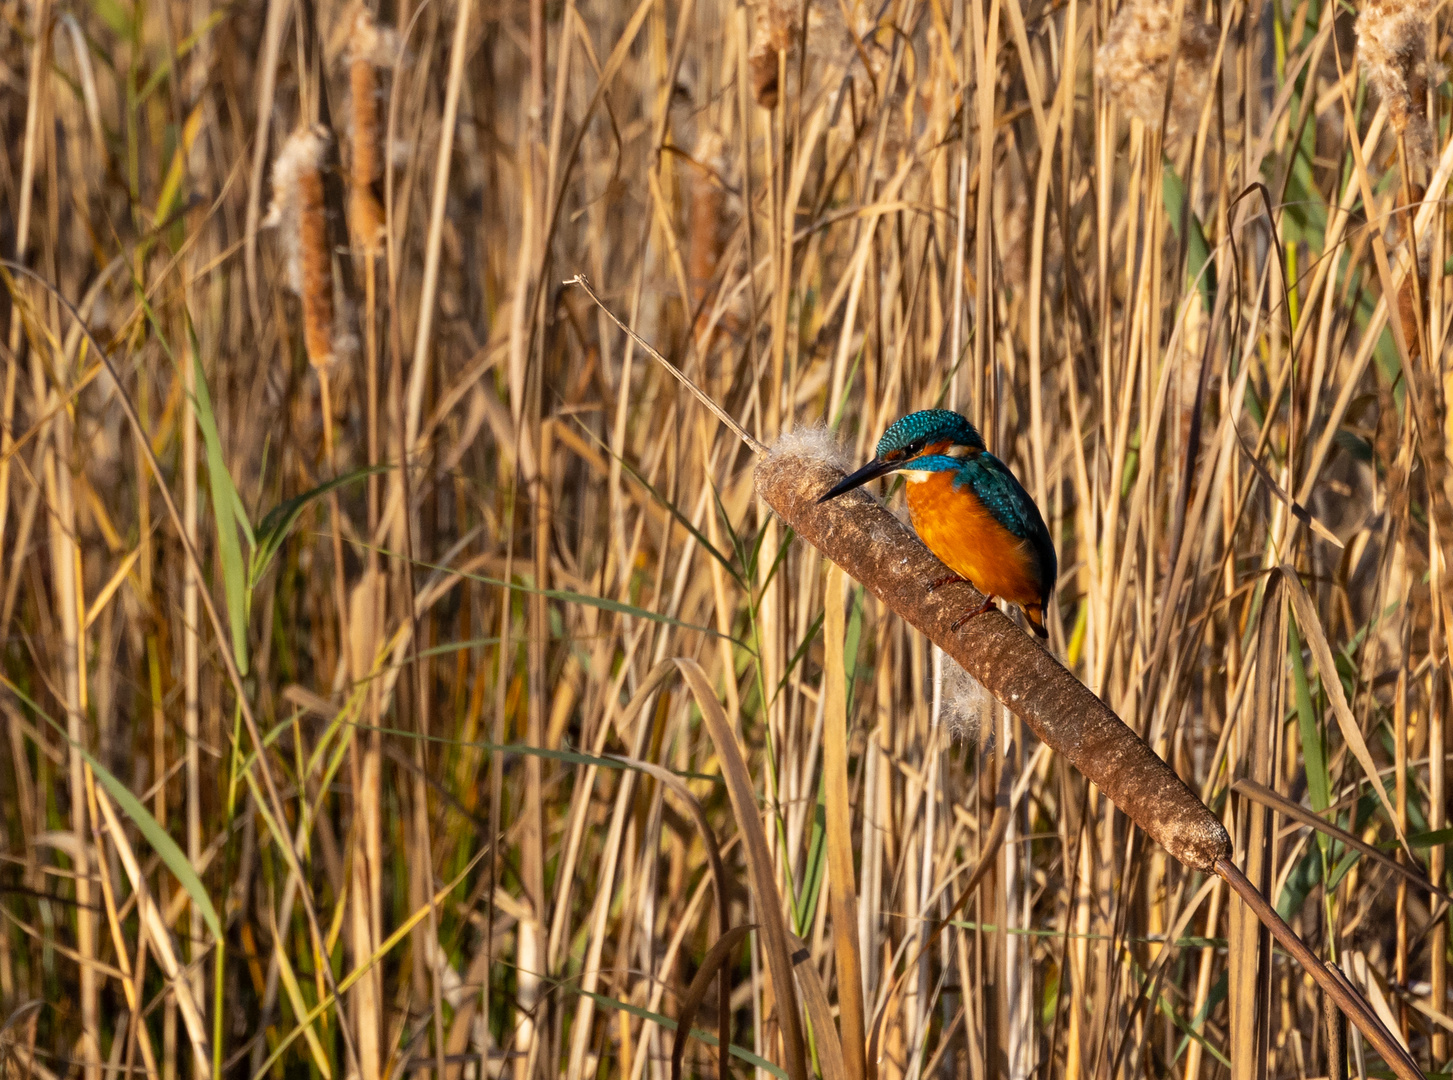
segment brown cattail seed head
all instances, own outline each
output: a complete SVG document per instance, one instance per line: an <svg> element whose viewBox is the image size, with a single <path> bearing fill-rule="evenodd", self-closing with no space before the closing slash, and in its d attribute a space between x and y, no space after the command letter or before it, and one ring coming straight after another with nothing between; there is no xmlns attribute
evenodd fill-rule
<svg viewBox="0 0 1453 1080"><path fill-rule="evenodd" d="M1118 11L1096 56L1095 73L1110 95L1130 117L1139 117L1150 129L1160 128L1171 58L1176 52L1174 5L1166 0L1128 0ZM1194 133L1204 101L1213 87L1213 67L1219 36L1216 28L1200 19L1189 3L1183 11L1166 139Z"/></svg>
<svg viewBox="0 0 1453 1080"><path fill-rule="evenodd" d="M1429 75L1427 39L1433 5L1426 0L1372 0L1360 12L1355 25L1358 40L1357 56L1369 84L1387 104L1395 132L1404 137L1409 155L1421 163L1431 155L1433 141L1425 104Z"/></svg>
<svg viewBox="0 0 1453 1080"><path fill-rule="evenodd" d="M368 9L364 6L356 14L349 34L348 45L352 140L351 168L349 174L349 217L356 243L367 252L376 248L384 222L384 212L373 187L382 171L379 132L380 126L377 69L392 67L397 51L397 34L391 29L378 27Z"/></svg>
<svg viewBox="0 0 1453 1080"><path fill-rule="evenodd" d="M278 225L285 257L286 277L289 287L302 297L305 347L310 363L319 367L332 361L334 310L332 261L324 202L323 170L331 137L327 129L317 124L290 135L275 159L272 172L273 202L263 225Z"/></svg>
<svg viewBox="0 0 1453 1080"><path fill-rule="evenodd" d="M722 215L723 205L722 174L725 168L725 148L723 136L715 127L703 126L697 137L693 155L695 164L690 181L690 218L688 272L693 305L700 304L710 280L715 275L722 248Z"/></svg>

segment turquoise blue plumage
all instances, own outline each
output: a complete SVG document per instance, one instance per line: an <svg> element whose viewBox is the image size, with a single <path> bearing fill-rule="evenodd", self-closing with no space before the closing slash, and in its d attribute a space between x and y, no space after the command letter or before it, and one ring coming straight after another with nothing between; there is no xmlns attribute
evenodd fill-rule
<svg viewBox="0 0 1453 1080"><path fill-rule="evenodd" d="M982 610L987 609L997 594L1022 605L1034 630L1044 637L1043 615L1057 578L1057 559L1052 539L1036 504L1006 465L988 451L980 433L967 419L950 410L924 410L904 416L889 427L880 440L875 460L842 481L822 497L824 502L875 477L902 470L910 481L907 501L919 537L960 577L977 585L989 598Z"/></svg>

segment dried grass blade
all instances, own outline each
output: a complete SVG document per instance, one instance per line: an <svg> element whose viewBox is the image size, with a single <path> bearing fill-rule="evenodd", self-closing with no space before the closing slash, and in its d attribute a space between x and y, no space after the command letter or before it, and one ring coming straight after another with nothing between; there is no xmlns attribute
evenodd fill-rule
<svg viewBox="0 0 1453 1080"><path fill-rule="evenodd" d="M1316 661L1324 688L1345 740L1358 761L1387 813L1387 817L1409 857L1413 857L1397 815L1383 784L1366 742L1346 699L1332 652L1310 597L1293 568L1283 565L1283 579L1286 585L1297 624Z"/></svg>
<svg viewBox="0 0 1453 1080"><path fill-rule="evenodd" d="M431 910L443 902L448 896L468 875L492 847L487 845L474 855L456 877L442 887L425 903L421 905L383 941L377 950L346 976L337 982L336 990L329 993L306 1015L299 1017L299 1024L280 1040L272 1053L253 1076L253 1080L262 1080L290 1046L310 1024L335 1004L337 997L350 989L385 956L411 933L416 925L425 919Z"/></svg>
<svg viewBox="0 0 1453 1080"><path fill-rule="evenodd" d="M1453 896L1430 881L1414 867L1396 862L1384 852L1334 824L1323 819L1313 812L1255 781L1243 778L1231 784L1232 790L1276 810L1280 813L1361 852L1387 869L1403 877L1420 888L1437 895L1452 904Z"/></svg>
<svg viewBox="0 0 1453 1080"><path fill-rule="evenodd" d="M807 944L795 935L788 935L793 951L792 959L797 976L797 982L812 1025L812 1033L817 1052L817 1060L822 1080L847 1080L842 1043L839 1037L826 991Z"/></svg>
<svg viewBox="0 0 1453 1080"><path fill-rule="evenodd" d="M724 940L730 932L728 925L728 880L718 841L707 817L699 802L679 777L663 767L638 759L614 755L606 755L652 776L677 795L686 805L700 833L706 850L713 881L720 937ZM730 1034L730 970L724 967L720 984L720 1067L722 1076L727 1077ZM673 1068L677 1061L673 1052ZM689 1023L683 1023L683 1028L689 1028Z"/></svg>
<svg viewBox="0 0 1453 1080"><path fill-rule="evenodd" d="M275 945L274 954L278 962L278 971L290 1004L296 1016L301 1017L308 1013L296 976L289 958L287 943L278 928L275 915L269 908L269 916ZM303 1025L303 1034L315 1066L326 1080L331 1080L332 1074L327 1055L318 1037L313 1020Z"/></svg>
<svg viewBox="0 0 1453 1080"><path fill-rule="evenodd" d="M1295 518L1305 524L1316 534L1340 550L1345 547L1344 543L1303 505L1294 500L1276 481L1266 467L1257 457L1237 431L1236 442L1248 462L1271 494L1283 503Z"/></svg>
<svg viewBox="0 0 1453 1080"><path fill-rule="evenodd" d="M1266 1060L1271 962L1271 937L1245 906L1234 906L1228 914L1228 970L1229 1048L1232 1080L1251 1080L1259 1075ZM1279 716L1282 675L1280 660L1285 644L1285 600L1277 584L1284 575L1272 574L1265 590L1256 641L1256 659L1250 714L1242 722L1247 732L1237 768L1248 770L1258 782L1272 780L1271 750ZM1269 815L1266 807L1253 803L1240 808L1238 815L1238 850L1247 879L1263 894L1270 891L1270 864L1273 856Z"/></svg>
<svg viewBox="0 0 1453 1080"><path fill-rule="evenodd" d="M716 974L720 970L723 982L727 981L729 960L741 942L757 924L748 924L730 929L720 936L710 949L682 999L673 1039L671 1073L672 1080L680 1080L686 1043L696 1014ZM722 1017L718 1048L722 1058L722 1079L728 1077L726 1060L729 1054L729 1015Z"/></svg>
<svg viewBox="0 0 1453 1080"><path fill-rule="evenodd" d="M138 898L138 906L158 959L174 994L192 1047L197 1076L204 1078L210 1076L210 1055L205 1022L193 996L183 968L178 962L171 938L146 885L145 877L105 791L97 788L96 797L115 850Z"/></svg>
<svg viewBox="0 0 1453 1080"><path fill-rule="evenodd" d="M138 546L124 558L112 576L86 607L84 629L88 630L105 607L132 569L144 549L142 545Z"/></svg>
<svg viewBox="0 0 1453 1080"><path fill-rule="evenodd" d="M676 658L676 664L692 692L717 751L734 814L742 834L750 878L762 924L766 956L773 981L784 1049L786 1071L791 1080L807 1080L808 1076L802 1030L793 988L793 974L781 901L775 882L775 874L750 775L730 724L703 669L692 659Z"/></svg>
<svg viewBox="0 0 1453 1080"><path fill-rule="evenodd" d="M1271 905L1230 859L1224 857L1216 862L1215 870L1253 911L1281 945L1296 959L1313 979L1382 1055L1400 1080L1424 1080L1423 1074L1392 1034L1388 1032L1371 1008L1338 970L1325 964L1286 923Z"/></svg>
<svg viewBox="0 0 1453 1080"><path fill-rule="evenodd" d="M585 290L592 300L635 344L661 365L690 391L703 405L723 422L743 442L758 455L765 455L768 449L682 371L674 365L617 317L600 299L584 276L578 274L562 283L566 285L578 285Z"/></svg>

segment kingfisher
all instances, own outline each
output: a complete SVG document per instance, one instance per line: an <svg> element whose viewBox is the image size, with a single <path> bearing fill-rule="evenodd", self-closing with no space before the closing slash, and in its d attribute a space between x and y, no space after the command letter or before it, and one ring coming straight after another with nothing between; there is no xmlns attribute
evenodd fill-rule
<svg viewBox="0 0 1453 1080"><path fill-rule="evenodd" d="M930 590L955 582L970 582L987 596L984 605L953 624L956 630L967 619L990 610L998 596L1020 605L1036 635L1047 638L1044 613L1057 577L1057 560L1053 542L1038 507L1008 467L990 452L978 430L966 418L951 410L933 409L911 413L891 424L878 443L875 459L842 480L818 500L823 503L872 480L894 472L902 472L907 482L907 501L913 526L922 541L954 573L928 585Z"/></svg>

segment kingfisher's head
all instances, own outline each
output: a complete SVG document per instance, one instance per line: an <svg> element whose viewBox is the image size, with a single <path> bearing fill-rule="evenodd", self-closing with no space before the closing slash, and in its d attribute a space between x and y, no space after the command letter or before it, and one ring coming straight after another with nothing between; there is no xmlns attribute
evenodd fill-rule
<svg viewBox="0 0 1453 1080"><path fill-rule="evenodd" d="M986 449L984 441L976 428L958 413L948 410L935 409L914 412L899 419L888 428L879 441L874 459L836 485L818 501L825 502L874 479L899 470L930 471L955 467L955 460Z"/></svg>

